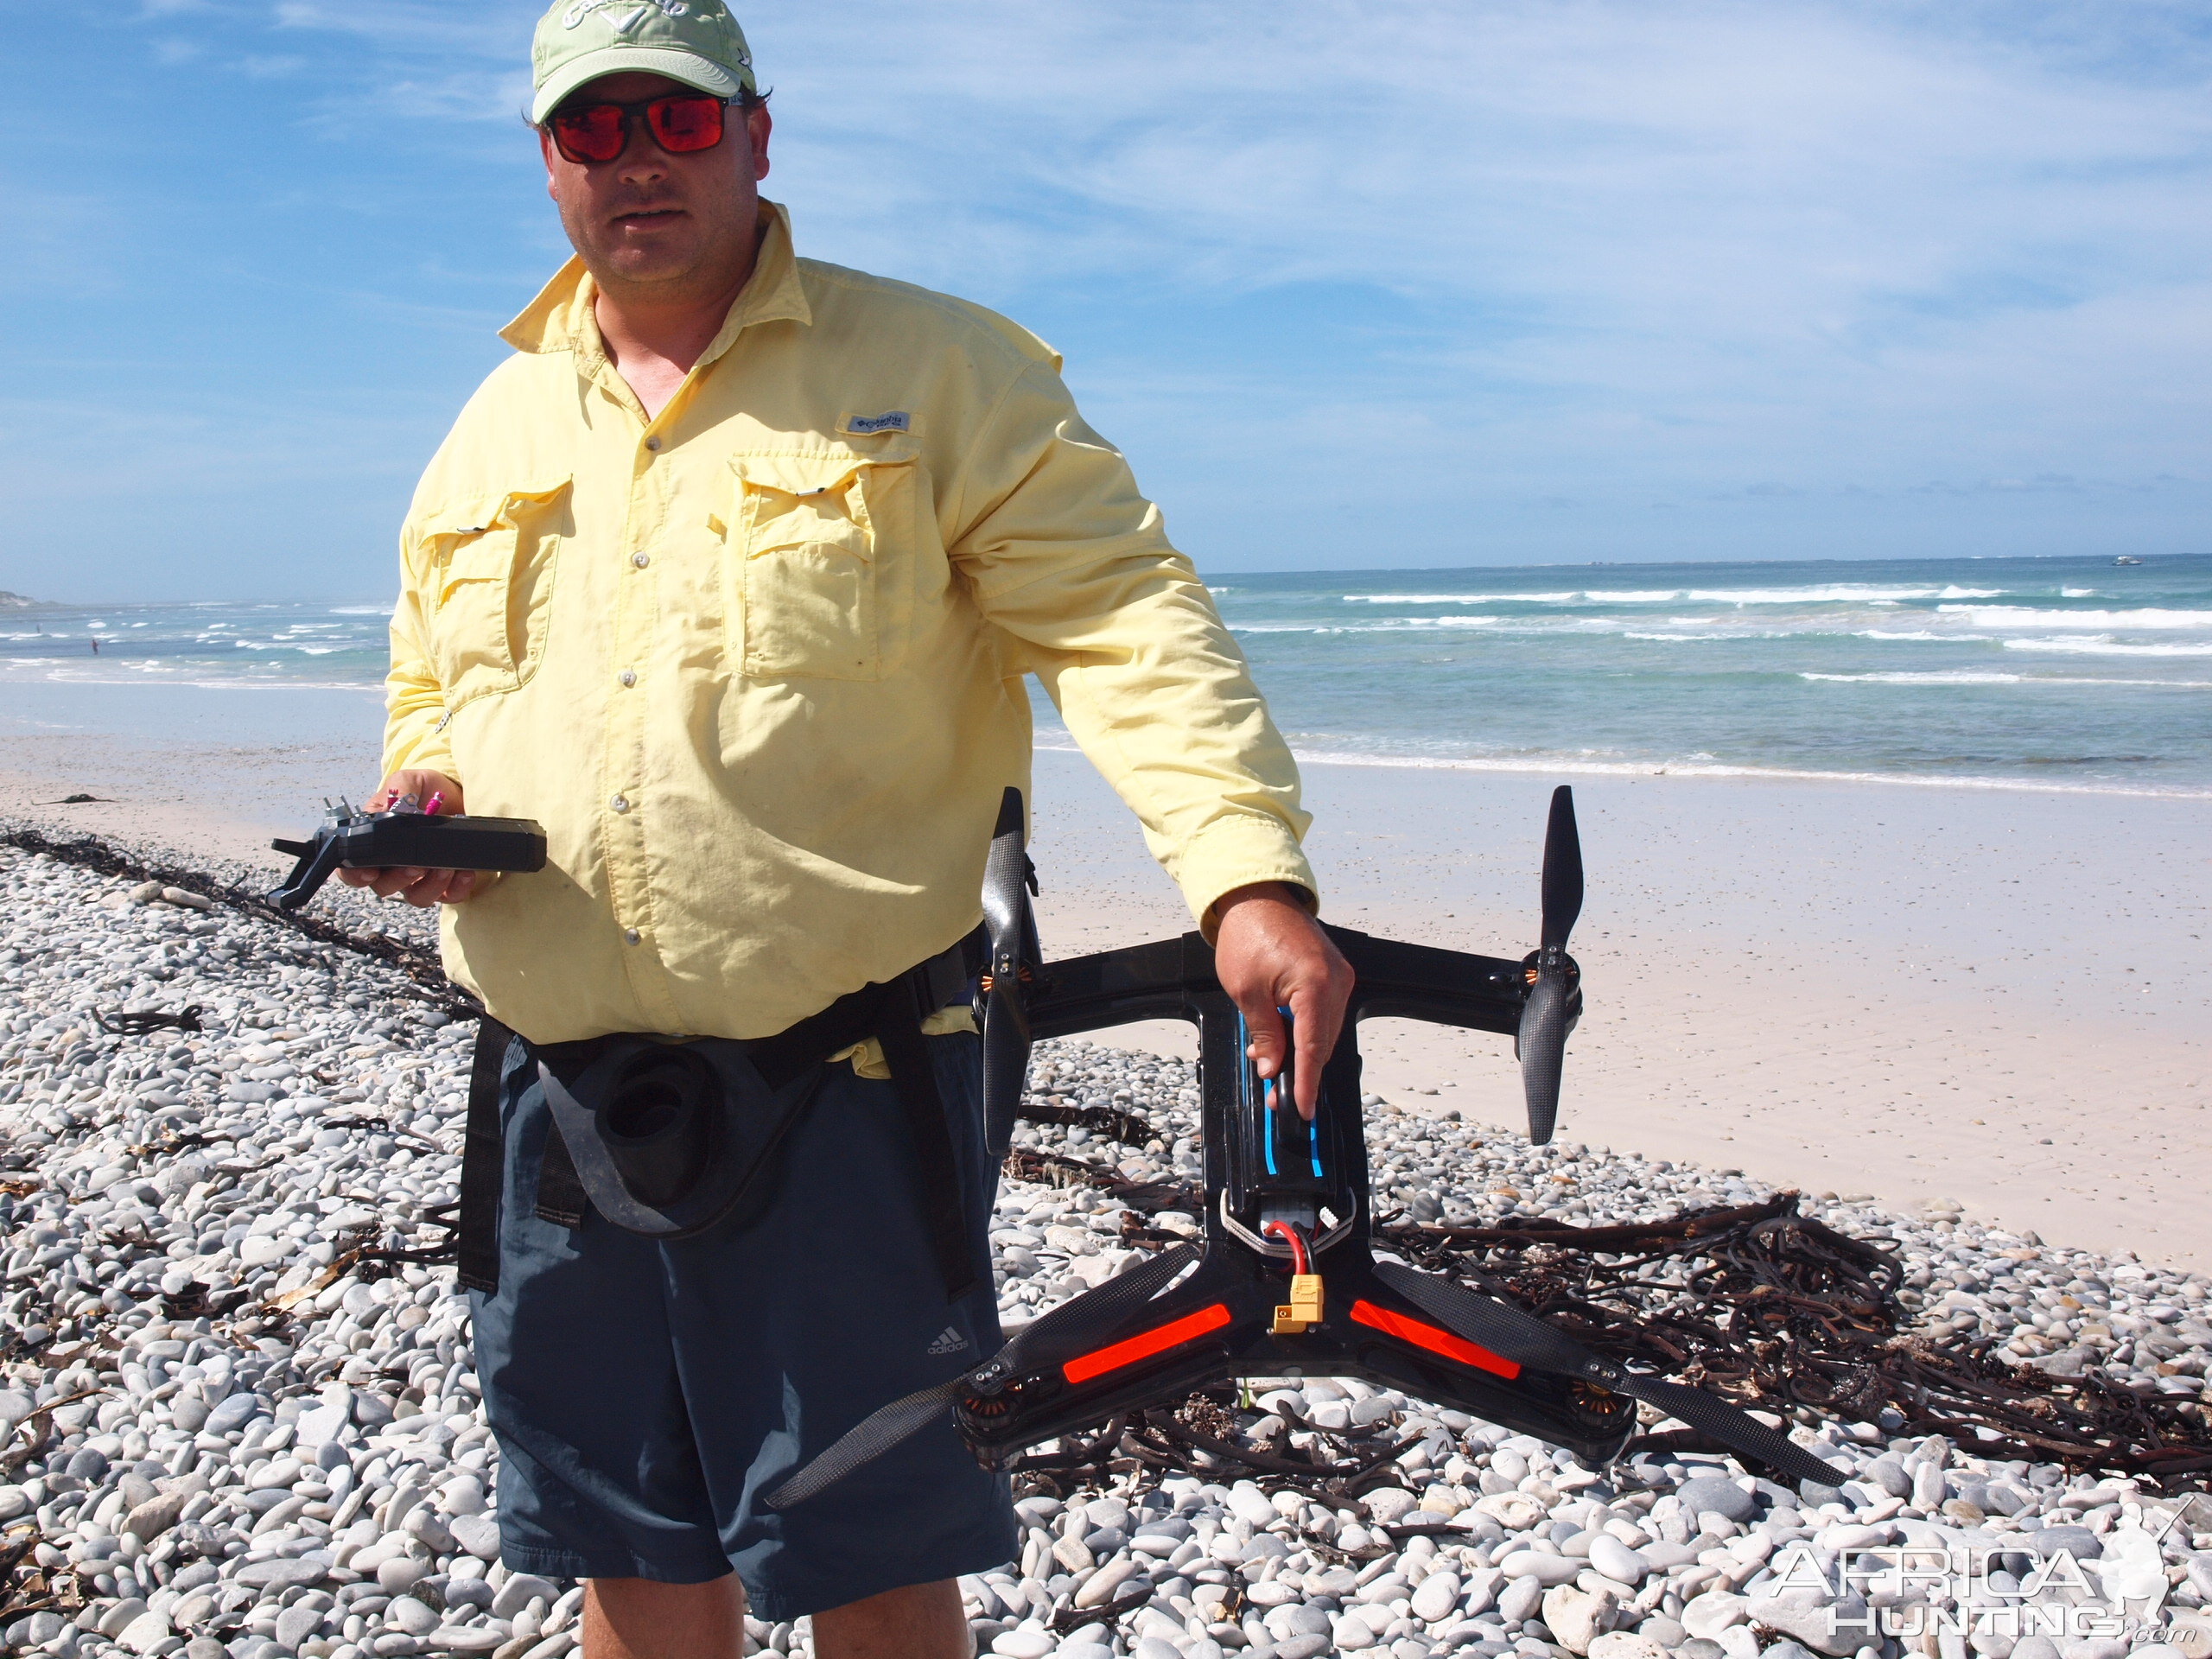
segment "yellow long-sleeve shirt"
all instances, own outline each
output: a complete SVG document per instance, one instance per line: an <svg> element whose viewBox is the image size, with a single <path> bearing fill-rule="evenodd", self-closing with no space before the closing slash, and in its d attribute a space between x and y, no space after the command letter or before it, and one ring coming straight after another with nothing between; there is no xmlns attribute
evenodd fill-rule
<svg viewBox="0 0 2212 1659"><path fill-rule="evenodd" d="M1233 887L1275 880L1312 890L1295 768L1207 594L1116 451L1082 422L1043 343L978 306L794 256L784 210L766 207L756 270L682 388L652 421L605 355L588 276L572 261L503 334L518 350L474 395L420 483L401 537L402 592L392 621L385 768L433 767L461 783L471 813L536 817L549 833L549 867L500 880L443 916L446 966L505 1022L542 1043L629 1030L746 1039L768 1034L941 950L976 925L985 848L1004 787L1027 786L1032 732L1021 676L1037 672L1084 750L1140 817L1150 845L1200 917Z"/></svg>

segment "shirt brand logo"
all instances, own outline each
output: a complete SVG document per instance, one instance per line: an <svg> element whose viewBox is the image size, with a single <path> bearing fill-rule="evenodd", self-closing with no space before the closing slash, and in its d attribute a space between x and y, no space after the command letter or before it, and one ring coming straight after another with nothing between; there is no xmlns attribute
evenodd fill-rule
<svg viewBox="0 0 2212 1659"><path fill-rule="evenodd" d="M872 417L853 416L848 420L847 430L854 435L868 435L887 431L908 431L912 429L909 411L891 411Z"/></svg>
<svg viewBox="0 0 2212 1659"><path fill-rule="evenodd" d="M933 1356L941 1356L960 1351L970 1347L967 1338L953 1327L948 1326L927 1346L926 1352Z"/></svg>

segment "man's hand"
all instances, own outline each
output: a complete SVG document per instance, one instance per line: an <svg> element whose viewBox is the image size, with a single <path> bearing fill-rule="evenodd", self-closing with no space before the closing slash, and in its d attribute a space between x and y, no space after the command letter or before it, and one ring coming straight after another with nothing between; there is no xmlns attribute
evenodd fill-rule
<svg viewBox="0 0 2212 1659"><path fill-rule="evenodd" d="M337 870L338 879L346 886L370 889L382 898L399 897L417 906L462 902L473 894L477 872L426 869L412 868L349 868ZM426 810L433 795L443 796L437 810L442 817L462 812L462 791L459 784L435 771L409 769L392 772L365 804L365 811L382 811L396 801L411 793Z"/></svg>
<svg viewBox="0 0 2212 1659"><path fill-rule="evenodd" d="M1279 1008L1290 1008L1295 1033L1294 1099L1302 1117L1311 1120L1316 1109L1322 1071L1336 1045L1354 982L1353 971L1291 887L1281 883L1264 883L1234 890L1217 902L1215 964L1217 979L1243 1014L1250 1039L1248 1052L1262 1078L1273 1078L1281 1071L1286 1039Z"/></svg>

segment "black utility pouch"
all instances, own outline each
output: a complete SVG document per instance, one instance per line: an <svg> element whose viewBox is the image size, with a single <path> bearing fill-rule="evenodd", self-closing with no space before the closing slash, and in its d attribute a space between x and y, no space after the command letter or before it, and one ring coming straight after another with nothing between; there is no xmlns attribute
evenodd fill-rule
<svg viewBox="0 0 2212 1659"><path fill-rule="evenodd" d="M741 1043L709 1038L682 1044L623 1035L589 1045L592 1055L541 1053L538 1064L543 1091L582 1195L608 1222L644 1236L674 1240L696 1236L723 1222L770 1169L783 1139L810 1103L827 1072L818 1061L779 1088L769 1086Z"/></svg>

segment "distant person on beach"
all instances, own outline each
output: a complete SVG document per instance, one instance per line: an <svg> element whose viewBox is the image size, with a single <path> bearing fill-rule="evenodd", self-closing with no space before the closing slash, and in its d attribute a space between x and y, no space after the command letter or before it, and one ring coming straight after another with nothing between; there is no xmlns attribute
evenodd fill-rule
<svg viewBox="0 0 2212 1659"><path fill-rule="evenodd" d="M1005 788L1027 788L1032 733L1024 676L1037 674L1185 893L1273 1076L1292 1011L1305 1109L1346 1008L1351 976L1317 924L1295 767L1207 593L1116 452L1074 409L1052 350L1014 323L961 300L798 257L787 211L760 198L772 125L741 32L718 0L560 0L537 26L531 107L551 194L576 254L503 333L516 352L485 380L429 467L403 527L380 807L406 796L544 824L551 867L494 880L422 868L345 873L382 895L440 904L447 967L517 1039L479 1064L505 1132L496 1249L474 1323L478 1372L502 1450L498 1515L510 1568L590 1580L582 1630L588 1659L737 1656L746 1607L769 1622L810 1615L822 1659L966 1659L970 1641L953 1577L1007 1562L1017 1545L1006 1478L981 1471L948 1425L783 1514L760 1497L882 1404L971 1369L1001 1344L986 1239L996 1176L983 1139L969 991L982 860ZM883 984L915 988L904 1038L839 1041L803 1058L818 1085L760 1189L700 1236L663 1243L584 1205L570 1166L608 1153L555 1135L539 1065L569 1080L632 1033L762 1055L761 1039L807 1042Z"/></svg>

